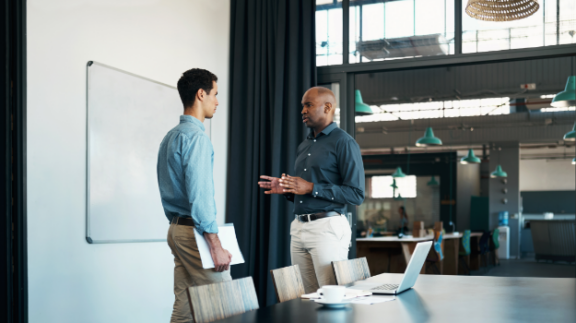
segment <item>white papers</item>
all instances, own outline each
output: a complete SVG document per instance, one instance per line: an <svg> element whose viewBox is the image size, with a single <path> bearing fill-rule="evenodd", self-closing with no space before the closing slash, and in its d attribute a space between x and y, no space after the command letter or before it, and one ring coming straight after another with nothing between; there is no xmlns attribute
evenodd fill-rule
<svg viewBox="0 0 576 323"><path fill-rule="evenodd" d="M220 240L222 247L227 250L232 254L232 259L230 265L240 264L245 262L239 247L235 233L234 226L230 223L229 225L219 226L219 231L218 236ZM196 240L202 263L204 269L209 269L215 267L210 251L209 246L203 235L202 235L194 228Z"/></svg>
<svg viewBox="0 0 576 323"><path fill-rule="evenodd" d="M369 291L365 291L352 289L346 289L345 295L343 299L344 300L350 300L358 297L369 296L373 294ZM321 299L321 295L316 292L312 293L306 294L301 295L301 298L306 299Z"/></svg>
<svg viewBox="0 0 576 323"><path fill-rule="evenodd" d="M370 296L366 297L362 297L358 298L352 300L351 303L358 304L371 305L395 300L397 298L394 296Z"/></svg>

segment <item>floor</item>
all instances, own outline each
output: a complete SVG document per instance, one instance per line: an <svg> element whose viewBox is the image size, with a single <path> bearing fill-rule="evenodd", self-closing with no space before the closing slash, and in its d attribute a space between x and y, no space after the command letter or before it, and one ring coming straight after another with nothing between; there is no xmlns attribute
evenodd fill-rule
<svg viewBox="0 0 576 323"><path fill-rule="evenodd" d="M484 267L477 271L472 271L470 275L481 276L514 277L539 277L562 278L572 278L576 277L576 266L574 263L570 264L563 262L545 262L543 261L537 262L533 259L500 259L500 266L491 266L487 268Z"/></svg>

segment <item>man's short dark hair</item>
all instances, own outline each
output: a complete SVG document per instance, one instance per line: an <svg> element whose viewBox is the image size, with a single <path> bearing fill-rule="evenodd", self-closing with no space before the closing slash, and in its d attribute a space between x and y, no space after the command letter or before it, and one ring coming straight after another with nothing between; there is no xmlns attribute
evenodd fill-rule
<svg viewBox="0 0 576 323"><path fill-rule="evenodd" d="M185 109L190 107L194 104L198 90L203 89L208 95L213 88L213 83L218 80L217 76L206 70L197 68L193 68L183 73L177 84L178 91L184 107Z"/></svg>

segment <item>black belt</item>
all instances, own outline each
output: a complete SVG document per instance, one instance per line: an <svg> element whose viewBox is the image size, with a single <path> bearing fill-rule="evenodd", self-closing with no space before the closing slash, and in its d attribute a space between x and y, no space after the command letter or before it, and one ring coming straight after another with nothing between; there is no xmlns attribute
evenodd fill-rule
<svg viewBox="0 0 576 323"><path fill-rule="evenodd" d="M175 216L174 216L171 222L179 225L194 226L194 222L193 222L192 218L186 218Z"/></svg>
<svg viewBox="0 0 576 323"><path fill-rule="evenodd" d="M308 222L324 218L335 216L341 216L341 214L337 212L333 211L328 211L330 212L323 212L312 214L308 214L296 215L296 218L301 222Z"/></svg>

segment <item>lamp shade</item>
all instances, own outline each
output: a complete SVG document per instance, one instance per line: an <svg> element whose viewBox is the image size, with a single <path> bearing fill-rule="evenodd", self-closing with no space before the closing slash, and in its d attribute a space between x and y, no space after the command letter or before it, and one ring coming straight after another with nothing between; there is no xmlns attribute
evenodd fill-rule
<svg viewBox="0 0 576 323"><path fill-rule="evenodd" d="M481 163L481 160L477 157L475 155L473 151L473 149L469 149L468 154L467 156L463 157L460 161L461 164L472 164L472 163L476 164Z"/></svg>
<svg viewBox="0 0 576 323"><path fill-rule="evenodd" d="M491 173L491 178L503 177L507 177L507 173L503 171L501 165L497 165L496 169L495 171Z"/></svg>
<svg viewBox="0 0 576 323"><path fill-rule="evenodd" d="M576 133L576 123L575 123L572 130L565 134L564 136L564 140L569 141L575 141Z"/></svg>
<svg viewBox="0 0 576 323"><path fill-rule="evenodd" d="M367 104L363 103L363 102L360 90L356 89L358 90L355 90L355 114L358 115L372 115L373 113L372 109Z"/></svg>
<svg viewBox="0 0 576 323"><path fill-rule="evenodd" d="M439 138L435 137L433 131L431 127L428 127L425 132L425 133L424 137L420 138L416 141L416 146L420 147L431 146L435 146L442 145L442 141Z"/></svg>
<svg viewBox="0 0 576 323"><path fill-rule="evenodd" d="M436 180L434 176L432 176L430 181L426 184L429 186L438 186L439 184Z"/></svg>
<svg viewBox="0 0 576 323"><path fill-rule="evenodd" d="M397 178L401 178L407 176L402 172L401 167L398 167L394 173L393 172L392 177Z"/></svg>
<svg viewBox="0 0 576 323"><path fill-rule="evenodd" d="M468 3L464 11L471 17L475 19L487 21L510 21L522 19L531 16L540 8L537 0L468 0Z"/></svg>
<svg viewBox="0 0 576 323"><path fill-rule="evenodd" d="M576 105L576 76L569 76L566 85L565 90L556 94L552 101L551 106L556 107L568 107Z"/></svg>
<svg viewBox="0 0 576 323"><path fill-rule="evenodd" d="M401 195L399 192L398 196L393 198L394 200L401 201L405 200Z"/></svg>

